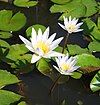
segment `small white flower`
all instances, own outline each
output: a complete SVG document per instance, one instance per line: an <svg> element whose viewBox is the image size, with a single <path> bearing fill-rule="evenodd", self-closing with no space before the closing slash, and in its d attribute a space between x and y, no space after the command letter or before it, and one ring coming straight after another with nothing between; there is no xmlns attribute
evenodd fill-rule
<svg viewBox="0 0 100 105"><path fill-rule="evenodd" d="M56 33L55 33L49 37L49 26L42 35L42 32L40 28L38 31L38 35L36 32L34 28L32 28L32 34L31 41L29 41L23 37L19 35L20 39L24 42L26 46L30 51L34 53L31 60L31 63L35 63L36 62L43 57L44 58L49 58L57 56L62 56L63 54L53 51L57 46L58 48L58 45L61 41L63 38L64 37L59 38L54 41L53 41L56 35Z"/></svg>
<svg viewBox="0 0 100 105"><path fill-rule="evenodd" d="M69 58L68 54L66 55L61 57L61 56L57 58L55 58L57 63L58 67L57 67L53 65L55 69L57 69L61 74L66 75L71 75L73 71L77 70L79 67L80 66L75 66L76 62L77 62L76 58L72 57Z"/></svg>
<svg viewBox="0 0 100 105"><path fill-rule="evenodd" d="M64 17L64 25L63 25L59 23L58 24L65 30L69 32L67 33L73 33L78 32L83 30L84 29L79 29L80 27L83 23L83 22L77 24L78 20L79 19L73 18L72 20L70 15L69 20L67 17L66 19L64 15L63 19Z"/></svg>

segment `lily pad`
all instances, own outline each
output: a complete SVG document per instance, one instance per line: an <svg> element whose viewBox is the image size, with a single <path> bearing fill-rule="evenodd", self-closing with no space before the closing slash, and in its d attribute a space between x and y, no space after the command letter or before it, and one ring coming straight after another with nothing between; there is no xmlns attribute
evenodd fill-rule
<svg viewBox="0 0 100 105"><path fill-rule="evenodd" d="M67 4L65 3L69 2L73 0L62 0L64 1L60 0L50 0L53 2L59 4Z"/></svg>
<svg viewBox="0 0 100 105"><path fill-rule="evenodd" d="M90 54L83 54L79 55L76 55L77 61L77 65L81 66L82 67L100 67L100 59L95 57L96 56L94 56Z"/></svg>
<svg viewBox="0 0 100 105"><path fill-rule="evenodd" d="M82 25L82 29L83 28L86 35L92 35L95 39L100 40L100 31L96 25L91 19L87 18L83 20L84 24Z"/></svg>
<svg viewBox="0 0 100 105"><path fill-rule="evenodd" d="M0 46L2 47L9 48L11 46L5 41L0 39Z"/></svg>
<svg viewBox="0 0 100 105"><path fill-rule="evenodd" d="M72 44L68 45L67 44L70 55L82 54L83 53L88 53L88 49L86 48L81 48L80 46L76 45L70 45ZM77 50L76 51L76 49L77 49Z"/></svg>
<svg viewBox="0 0 100 105"><path fill-rule="evenodd" d="M35 1L25 0L14 0L14 5L18 6L19 7L30 7L34 6L39 2Z"/></svg>
<svg viewBox="0 0 100 105"><path fill-rule="evenodd" d="M26 31L26 33L27 37L31 37L32 29L33 27L36 31L37 33L39 29L39 27L42 31L43 32L44 32L46 28L45 26L38 24L34 25L33 25L29 27Z"/></svg>
<svg viewBox="0 0 100 105"><path fill-rule="evenodd" d="M82 75L82 73L78 72L73 72L71 76L71 77L76 79L80 79Z"/></svg>
<svg viewBox="0 0 100 105"><path fill-rule="evenodd" d="M100 90L100 71L97 71L99 72L95 75L90 84L90 87L93 92L95 92Z"/></svg>
<svg viewBox="0 0 100 105"><path fill-rule="evenodd" d="M19 105L27 105L26 102L23 101L18 104Z"/></svg>
<svg viewBox="0 0 100 105"><path fill-rule="evenodd" d="M21 81L19 80L18 79L15 75L14 75L9 72L8 72L5 70L0 70L0 88L2 88L7 85L17 83Z"/></svg>
<svg viewBox="0 0 100 105"><path fill-rule="evenodd" d="M17 31L22 28L25 24L26 22L26 18L24 14L19 12L15 14L12 14L14 13L10 10L1 10L0 13L0 30L5 31ZM20 21L19 22L19 20L20 20Z"/></svg>
<svg viewBox="0 0 100 105"><path fill-rule="evenodd" d="M12 92L4 90L0 90L0 105L10 105L15 102L20 100L21 96Z"/></svg>
<svg viewBox="0 0 100 105"><path fill-rule="evenodd" d="M99 53L100 49L100 42L94 41L90 43L88 47L91 52L96 51L94 52L98 51Z"/></svg>
<svg viewBox="0 0 100 105"><path fill-rule="evenodd" d="M9 32L7 32L1 31L0 34L0 38L5 39L13 37L11 36L13 35Z"/></svg>

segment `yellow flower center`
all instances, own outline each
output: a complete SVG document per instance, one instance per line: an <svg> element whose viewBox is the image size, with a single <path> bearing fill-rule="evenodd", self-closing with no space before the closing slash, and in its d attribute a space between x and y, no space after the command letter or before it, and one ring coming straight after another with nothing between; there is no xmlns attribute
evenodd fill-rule
<svg viewBox="0 0 100 105"><path fill-rule="evenodd" d="M44 53L45 54L49 52L50 50L49 45L42 41L38 41L35 47L36 48L40 48Z"/></svg>
<svg viewBox="0 0 100 105"><path fill-rule="evenodd" d="M61 69L65 71L70 69L71 68L70 65L66 64L67 63L62 63L61 65Z"/></svg>
<svg viewBox="0 0 100 105"><path fill-rule="evenodd" d="M72 24L70 24L67 28L69 32L74 32L72 31L76 30L76 26Z"/></svg>

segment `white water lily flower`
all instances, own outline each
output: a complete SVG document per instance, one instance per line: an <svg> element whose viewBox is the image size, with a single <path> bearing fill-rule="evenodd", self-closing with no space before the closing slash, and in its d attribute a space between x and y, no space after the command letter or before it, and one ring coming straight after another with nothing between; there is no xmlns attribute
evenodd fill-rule
<svg viewBox="0 0 100 105"><path fill-rule="evenodd" d="M42 32L40 28L38 31L38 35L36 32L34 28L32 28L32 34L31 41L29 41L23 37L19 35L20 39L24 42L26 46L30 51L34 53L31 60L31 63L35 63L36 62L43 57L44 58L49 58L57 56L62 56L63 54L53 51L57 46L58 48L58 44L62 41L63 37L59 38L55 40L54 39L56 35L56 33L55 33L49 37L49 26L42 35Z"/></svg>
<svg viewBox="0 0 100 105"><path fill-rule="evenodd" d="M71 75L73 71L77 70L79 67L80 66L75 66L76 62L77 62L76 58L72 57L69 58L68 54L66 55L61 57L55 58L57 63L58 67L57 67L53 65L56 70L57 68L57 72L58 70L61 74L66 75Z"/></svg>
<svg viewBox="0 0 100 105"><path fill-rule="evenodd" d="M77 24L78 20L79 19L73 18L72 20L70 15L69 19L67 18L64 17L66 16L63 16L64 20L64 25L63 25L59 23L58 24L65 30L69 32L67 33L73 33L78 32L83 30L84 29L80 29L80 26L84 23L82 22Z"/></svg>

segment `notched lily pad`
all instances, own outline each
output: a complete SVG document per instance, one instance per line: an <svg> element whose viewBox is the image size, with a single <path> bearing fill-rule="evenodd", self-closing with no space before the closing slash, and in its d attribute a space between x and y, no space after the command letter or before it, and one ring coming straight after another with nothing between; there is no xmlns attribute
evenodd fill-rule
<svg viewBox="0 0 100 105"><path fill-rule="evenodd" d="M35 1L25 0L14 0L14 5L18 6L19 7L30 7L34 6L39 2Z"/></svg>
<svg viewBox="0 0 100 105"><path fill-rule="evenodd" d="M97 71L99 72L95 75L90 84L90 87L93 92L95 92L100 90L100 71Z"/></svg>
<svg viewBox="0 0 100 105"><path fill-rule="evenodd" d="M23 97L19 95L9 91L4 90L0 90L0 104L3 105L10 105L15 102L20 100L21 97Z"/></svg>
<svg viewBox="0 0 100 105"><path fill-rule="evenodd" d="M22 28L25 24L26 22L26 18L24 14L19 12L15 14L12 14L14 13L10 10L1 10L0 13L0 30L5 31L17 31ZM20 21L19 22L19 20L20 20Z"/></svg>
<svg viewBox="0 0 100 105"><path fill-rule="evenodd" d="M0 88L1 88L7 85L17 83L21 81L14 75L9 72L8 72L5 70L0 70ZM1 102L1 101L0 100L0 102Z"/></svg>
<svg viewBox="0 0 100 105"><path fill-rule="evenodd" d="M67 4L65 3L69 2L73 0L62 0L64 1L60 0L50 0L53 2L59 4Z"/></svg>

